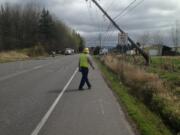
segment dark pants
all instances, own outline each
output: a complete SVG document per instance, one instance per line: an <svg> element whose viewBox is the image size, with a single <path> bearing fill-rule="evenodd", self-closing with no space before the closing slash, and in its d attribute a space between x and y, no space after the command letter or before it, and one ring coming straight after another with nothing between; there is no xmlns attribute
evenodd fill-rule
<svg viewBox="0 0 180 135"><path fill-rule="evenodd" d="M91 87L91 85L88 79L88 75L89 69L87 68L81 67L82 78L79 86L79 89L82 89L85 83L86 83L89 89Z"/></svg>

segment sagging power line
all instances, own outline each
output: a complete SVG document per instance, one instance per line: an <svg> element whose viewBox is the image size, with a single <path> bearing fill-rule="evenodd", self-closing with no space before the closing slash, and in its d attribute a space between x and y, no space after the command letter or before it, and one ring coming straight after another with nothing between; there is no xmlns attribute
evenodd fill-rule
<svg viewBox="0 0 180 135"><path fill-rule="evenodd" d="M128 11L130 12L134 10L136 8L145 1L143 0L141 0L141 1L137 3L134 7L133 7ZM128 13L126 12L126 13L122 15L124 16Z"/></svg>
<svg viewBox="0 0 180 135"><path fill-rule="evenodd" d="M131 2L127 7L122 10L120 14L119 14L112 19L116 20L118 18L130 8L136 1L137 0L135 0Z"/></svg>
<svg viewBox="0 0 180 135"><path fill-rule="evenodd" d="M132 1L127 7L126 7L119 13L121 14L116 15L113 19L117 21L119 17L123 15L123 16L127 14L128 12L128 9L133 5L134 5L137 0ZM132 7L129 11L131 11L141 4L144 0L141 0L141 1L137 3L134 7ZM110 24L112 23L110 23L107 30L111 29L113 25Z"/></svg>
<svg viewBox="0 0 180 135"><path fill-rule="evenodd" d="M96 0L91 0L103 13L110 21L114 26L116 28L120 31L120 33L124 34L125 33L117 24L110 16L99 4ZM134 48L136 48L139 52L144 58L146 60L146 64L149 64L150 60L148 54L143 51L132 39L128 36L128 40Z"/></svg>
<svg viewBox="0 0 180 135"><path fill-rule="evenodd" d="M129 6L127 6L120 12L121 13L117 15L112 19L115 20L117 19L117 21L119 17L125 13L127 13L125 12L129 10L128 9L138 0L132 0L134 1L130 2L131 3L127 5ZM112 30L113 25L110 23L107 28L106 32L108 33L111 28Z"/></svg>

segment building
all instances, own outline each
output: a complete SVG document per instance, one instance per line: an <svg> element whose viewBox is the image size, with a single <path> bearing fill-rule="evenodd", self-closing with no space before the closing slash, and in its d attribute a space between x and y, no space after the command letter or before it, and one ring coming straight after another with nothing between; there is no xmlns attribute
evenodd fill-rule
<svg viewBox="0 0 180 135"><path fill-rule="evenodd" d="M101 49L100 50L100 55L103 55L108 54L109 50L107 48L103 48Z"/></svg>
<svg viewBox="0 0 180 135"><path fill-rule="evenodd" d="M178 47L174 47L176 46L172 47L172 51L176 51L175 52L177 51L177 53L180 53L180 44Z"/></svg>
<svg viewBox="0 0 180 135"><path fill-rule="evenodd" d="M178 54L175 50L173 46L161 45L152 45L148 46L145 46L144 50L151 56L171 56L178 55Z"/></svg>

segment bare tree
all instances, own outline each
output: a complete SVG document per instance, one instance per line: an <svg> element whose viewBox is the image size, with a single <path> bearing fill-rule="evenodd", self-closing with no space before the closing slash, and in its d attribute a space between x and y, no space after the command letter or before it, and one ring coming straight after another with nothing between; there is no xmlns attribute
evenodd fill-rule
<svg viewBox="0 0 180 135"><path fill-rule="evenodd" d="M163 34L159 31L155 32L152 34L152 41L154 45L163 45L164 43L164 39Z"/></svg>
<svg viewBox="0 0 180 135"><path fill-rule="evenodd" d="M176 38L177 40L176 35L176 31L174 27L172 27L171 30L171 38L173 45L176 45L177 43L177 41Z"/></svg>
<svg viewBox="0 0 180 135"><path fill-rule="evenodd" d="M145 32L141 35L140 36L138 40L138 43L139 41L143 48L145 48L143 47L149 43L151 39L150 34L149 32Z"/></svg>
<svg viewBox="0 0 180 135"><path fill-rule="evenodd" d="M175 51L177 52L178 51L179 41L180 40L179 37L180 36L179 31L180 33L179 28L179 23L180 22L176 21L176 26L171 28L171 38L172 42L175 47Z"/></svg>

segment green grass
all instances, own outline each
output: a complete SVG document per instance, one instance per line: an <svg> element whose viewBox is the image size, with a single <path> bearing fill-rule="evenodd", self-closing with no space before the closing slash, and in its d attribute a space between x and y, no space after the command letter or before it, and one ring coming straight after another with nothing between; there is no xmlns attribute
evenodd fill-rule
<svg viewBox="0 0 180 135"><path fill-rule="evenodd" d="M176 56L168 57L164 57L166 56L162 57L158 56L160 57L151 57L152 63L151 64L156 66L157 67L161 64L166 63L164 62L169 62L175 65L175 68L179 68L180 66L180 57L174 57Z"/></svg>
<svg viewBox="0 0 180 135"><path fill-rule="evenodd" d="M150 63L149 67L146 67L146 71L148 72L157 74L162 80L166 81L168 85L172 88L173 88L174 93L178 96L180 96L180 89L179 91L180 85L180 56L167 56L169 57L163 56L152 56L151 59L151 65ZM137 62L134 63L134 59L132 57L128 57L127 61L133 64L139 65L141 68L143 65L143 58L139 56L140 57L136 56Z"/></svg>
<svg viewBox="0 0 180 135"><path fill-rule="evenodd" d="M95 57L96 62L101 70L105 78L109 85L116 94L119 101L119 102L123 104L123 106L132 120L136 123L138 129L141 135L172 135L172 133L170 131L164 124L160 118L149 110L144 104L128 93L128 88L121 84L119 79L118 79L117 75L112 72L105 66L96 58Z"/></svg>
<svg viewBox="0 0 180 135"><path fill-rule="evenodd" d="M172 87L174 92L179 96L180 94L179 90L178 92L178 87L180 87L180 57L152 57L151 60L152 58L152 62L150 66L150 67L147 68L147 71L150 72L155 73L159 75L161 79L166 80L171 87ZM163 67L167 67L171 69L167 69ZM173 66L172 67L172 68L169 67Z"/></svg>

